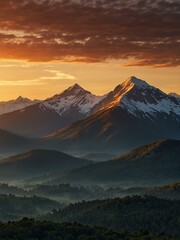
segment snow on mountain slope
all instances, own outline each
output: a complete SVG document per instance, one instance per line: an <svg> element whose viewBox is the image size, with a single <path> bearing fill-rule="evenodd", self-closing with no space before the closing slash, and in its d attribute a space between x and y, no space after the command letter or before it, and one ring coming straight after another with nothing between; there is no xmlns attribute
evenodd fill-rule
<svg viewBox="0 0 180 240"><path fill-rule="evenodd" d="M131 77L126 80L126 81L119 85L112 91L108 93L102 101L93 108L93 112L96 112L100 110L112 108L111 107L119 106L124 95L125 96L129 92L136 86L140 91L140 88L145 88L149 86L150 87L146 82L138 79L134 77Z"/></svg>
<svg viewBox="0 0 180 240"><path fill-rule="evenodd" d="M63 92L49 99L48 99L40 104L40 107L43 111L46 108L50 109L56 112L61 116L66 114L67 113L72 110L75 110L81 114L85 115L85 116L89 114L90 110L104 98L106 96L97 96L92 94L88 91L85 90L77 84L75 84Z"/></svg>
<svg viewBox="0 0 180 240"><path fill-rule="evenodd" d="M149 85L145 82L138 79L134 77L133 77L128 80L130 85L132 85L132 86L131 90L126 93L128 94L123 95L120 101L120 106L125 109L132 114L138 117L145 115L149 118L151 114L155 117L159 114L163 114L163 113L168 115L173 114L180 116L180 101L177 99L173 97L166 94L157 88L153 87ZM177 118L177 120L180 120L180 118Z"/></svg>
<svg viewBox="0 0 180 240"><path fill-rule="evenodd" d="M31 106L35 104L41 102L38 100L31 100L27 98L22 98L24 97L19 96L17 99L8 101L6 102L0 102L0 115L8 113L19 110L23 109L29 106Z"/></svg>
<svg viewBox="0 0 180 240"><path fill-rule="evenodd" d="M5 114L0 115L0 125L2 129L6 130L25 137L36 138L45 136L54 131L61 128L74 122L85 118L90 115L91 109L105 97L96 96L85 90L77 84L67 89L61 93L32 106L29 106L20 110Z"/></svg>
<svg viewBox="0 0 180 240"><path fill-rule="evenodd" d="M149 123L149 130L152 124L153 126L153 135L157 130L154 126L155 123L157 128L158 126L160 134L155 138L152 137L150 140L156 140L165 137L172 138L177 136L176 134L180 121L180 99L174 97L164 93L158 89L135 77L131 77L123 83L119 85L111 92L103 96L96 96L92 94L76 84L62 92L42 102L35 104L32 106L24 107L24 104L32 104L25 99L20 98L16 100L15 107L17 104L20 110L14 111L18 108L12 108L12 103L10 104L12 112L5 114L0 114L0 128L25 137L37 138L49 135L55 135L60 132L64 132L63 136L60 134L62 138L71 138L72 134L78 136L84 131L84 136L90 139L87 133L91 134L94 133L93 137L101 136L108 141L119 133L121 137L124 130L124 138L126 137L128 129L132 126L134 129L135 121L140 129L134 134L131 128L131 138L133 138L136 133L138 136L143 123L145 128ZM66 130L61 129L65 127L70 130L68 134ZM75 122L77 123L69 128L69 125ZM168 131L173 133L171 134L163 134ZM84 119L86 119L80 123L77 121ZM173 130L168 130L171 126L173 126Z"/></svg>
<svg viewBox="0 0 180 240"><path fill-rule="evenodd" d="M123 83L117 86L113 91L109 93L105 99L100 102L100 104L95 107L95 112L98 110L107 109L113 107L120 107L137 117L143 118L147 117L149 118L156 117L157 114L161 114L163 113L168 115L173 114L180 116L180 100L163 92L157 88L151 86L144 81L137 78L133 76L128 79ZM178 120L180 121L179 117Z"/></svg>

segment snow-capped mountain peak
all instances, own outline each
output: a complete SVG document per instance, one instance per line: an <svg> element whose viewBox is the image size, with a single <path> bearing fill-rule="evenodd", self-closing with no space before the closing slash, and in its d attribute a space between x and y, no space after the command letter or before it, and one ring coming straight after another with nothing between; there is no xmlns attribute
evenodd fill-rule
<svg viewBox="0 0 180 240"><path fill-rule="evenodd" d="M166 94L157 88L154 87L147 84L146 82L133 77L130 81L134 83L134 86L122 96L121 100L118 105L125 109L130 113L137 117L143 117L143 118L147 117L152 119L152 120L156 119L157 115L161 114L164 118L168 117L164 115L170 115L174 114L179 116L177 120L180 120L180 101L177 99L173 97Z"/></svg>
<svg viewBox="0 0 180 240"><path fill-rule="evenodd" d="M141 80L135 77L136 76L132 76L129 78L122 84L124 87L135 86L138 88L146 88L151 86L146 82L143 80Z"/></svg>
<svg viewBox="0 0 180 240"><path fill-rule="evenodd" d="M180 102L178 98L173 97L150 85L148 83L133 76L126 80L126 81L119 85L102 100L96 107L94 112L104 109L108 109L114 107L119 107L125 110L136 117L141 118L145 118L147 117L154 120L158 114L162 114L164 118L174 114L174 117L177 117L180 122Z"/></svg>
<svg viewBox="0 0 180 240"><path fill-rule="evenodd" d="M90 92L84 89L80 86L76 84L67 89L61 93L41 103L40 107L43 111L46 108L50 109L56 112L61 116L63 115L67 115L71 112L72 113L74 113L74 115L78 114L86 116L90 113L91 109L97 104L105 97L103 96L98 96L94 95Z"/></svg>
<svg viewBox="0 0 180 240"><path fill-rule="evenodd" d="M72 86L63 91L64 92L59 95L63 96L62 95L64 96L75 95L79 94L78 95L90 94L92 93L86 90L76 83L77 84L75 84Z"/></svg>
<svg viewBox="0 0 180 240"><path fill-rule="evenodd" d="M24 97L20 96L14 100L10 100L6 102L5 101L1 102L0 103L0 115L8 113L19 110L23 109L27 107L35 104L41 102L38 100L33 100L26 98L22 98Z"/></svg>
<svg viewBox="0 0 180 240"><path fill-rule="evenodd" d="M75 83L75 84L69 87L66 91L75 91L84 90L79 84Z"/></svg>
<svg viewBox="0 0 180 240"><path fill-rule="evenodd" d="M117 106L119 106L121 102L121 100L127 93L132 91L132 89L139 89L139 91L143 91L147 88L153 88L144 81L133 76L129 78L124 82L116 87L113 91L106 95L106 96L95 109L94 112L99 110L106 109Z"/></svg>

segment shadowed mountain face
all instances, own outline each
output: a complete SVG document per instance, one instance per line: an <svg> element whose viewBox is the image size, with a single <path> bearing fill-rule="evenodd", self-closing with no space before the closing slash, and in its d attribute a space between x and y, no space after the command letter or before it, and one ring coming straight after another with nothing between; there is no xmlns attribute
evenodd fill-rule
<svg viewBox="0 0 180 240"><path fill-rule="evenodd" d="M31 140L24 138L20 136L16 135L4 130L0 129L0 152L1 154L15 152L20 151L25 148L31 144Z"/></svg>
<svg viewBox="0 0 180 240"><path fill-rule="evenodd" d="M59 209L63 207L63 205L55 201L53 201L49 199L35 196L31 197L27 197L23 196L24 197L18 197L14 195L1 195L0 193L0 217L1 221L15 221L24 217L36 217L43 213L45 214L49 212L53 209L58 208Z"/></svg>
<svg viewBox="0 0 180 240"><path fill-rule="evenodd" d="M93 108L94 114L87 118L62 129L50 135L48 139L53 141L54 146L62 145L62 143L66 144L72 148L81 150L82 149L92 149L98 151L103 151L103 149L117 151L121 153L126 152L131 149L145 143L149 143L156 140L169 138L174 139L180 139L180 135L179 131L180 127L180 103L179 99L168 95L162 92L158 89L149 85L145 82L134 77L132 77L122 84L116 87L114 91L110 93L98 104Z"/></svg>
<svg viewBox="0 0 180 240"><path fill-rule="evenodd" d="M174 97L179 98L180 98L180 95L174 92L172 92L170 93L168 94Z"/></svg>
<svg viewBox="0 0 180 240"><path fill-rule="evenodd" d="M180 179L179 173L180 171L180 141L172 140L164 140L166 141L155 142L155 143L143 146L136 149L131 152L113 160L108 161L94 164L90 166L84 167L73 171L67 174L63 177L60 177L54 180L54 182L80 183L82 178L84 183L89 184L93 184L97 183L104 184L114 184L119 183L132 186L139 185L153 185L164 184L170 182L174 182Z"/></svg>
<svg viewBox="0 0 180 240"><path fill-rule="evenodd" d="M86 117L90 114L91 109L99 102L104 98L102 97L96 96L87 91L82 88L77 84L74 85L63 92L52 97L44 101L29 107L16 111L6 114L0 116L0 124L1 128L23 136L32 138L41 137L46 135L55 130L70 124L75 121L82 119Z"/></svg>
<svg viewBox="0 0 180 240"><path fill-rule="evenodd" d="M57 172L61 173L65 171L70 170L84 166L93 163L90 161L76 158L65 154L60 152L48 150L35 150L7 158L0 161L0 179L1 181L5 180L9 181L10 180L17 180L29 178L39 176L44 174L48 174Z"/></svg>

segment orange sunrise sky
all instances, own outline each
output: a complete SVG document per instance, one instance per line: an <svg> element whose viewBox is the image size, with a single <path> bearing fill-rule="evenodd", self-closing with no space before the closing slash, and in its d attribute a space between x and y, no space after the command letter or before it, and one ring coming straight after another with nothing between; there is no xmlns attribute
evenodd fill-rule
<svg viewBox="0 0 180 240"><path fill-rule="evenodd" d="M144 1L136 0L122 1L118 0L110 1L106 0L100 1L96 0L88 1L72 0L68 1L62 0L0 0L0 101L4 101L17 98L19 95L33 99L44 99L53 95L59 93L68 87L76 83L95 94L102 95L114 89L116 85L121 83L131 76L135 76L146 81L150 84L155 86L167 93L172 92L180 93L180 56L179 58L180 46L179 15L178 11L179 5L178 1Z"/></svg>

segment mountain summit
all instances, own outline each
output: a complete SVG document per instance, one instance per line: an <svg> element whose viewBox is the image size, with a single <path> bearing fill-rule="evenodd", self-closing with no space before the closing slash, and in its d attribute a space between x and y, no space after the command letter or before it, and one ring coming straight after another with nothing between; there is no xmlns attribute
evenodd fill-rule
<svg viewBox="0 0 180 240"><path fill-rule="evenodd" d="M6 102L0 102L0 115L8 113L15 111L20 110L24 108L35 104L41 102L38 100L33 100L26 98L21 97L23 96L19 96L17 99L8 101Z"/></svg>
<svg viewBox="0 0 180 240"><path fill-rule="evenodd" d="M139 88L146 88L151 86L149 85L148 84L148 83L143 80L141 80L135 77L136 76L132 76L126 80L122 85L121 83L121 87L123 85L125 87L130 87L128 86L132 87L135 86Z"/></svg>
<svg viewBox="0 0 180 240"><path fill-rule="evenodd" d="M166 94L160 90L150 85L144 81L133 76L128 78L125 82L117 86L114 91L110 92L104 100L100 104L96 106L96 111L113 107L121 107L127 111L131 114L143 118L148 117L154 120L159 113L162 114L162 113L170 115L175 114L180 115L180 101L172 96Z"/></svg>
<svg viewBox="0 0 180 240"><path fill-rule="evenodd" d="M83 118L88 115L92 108L97 104L103 99L103 97L94 95L90 92L84 89L80 86L76 84L67 89L61 93L41 103L40 107L44 109L44 107L45 107L52 110L56 112L61 116L66 115L66 116L72 113L74 114L72 115L80 115L74 120L78 120Z"/></svg>
<svg viewBox="0 0 180 240"><path fill-rule="evenodd" d="M79 84L75 83L77 84L75 84L71 86L66 90L65 91L69 92L67 91L76 92L76 93L80 91L84 91L88 92L86 90L82 88Z"/></svg>
<svg viewBox="0 0 180 240"><path fill-rule="evenodd" d="M149 85L144 81L133 76L129 78L126 81L119 85L112 91L108 94L107 93L107 97L102 100L99 105L96 105L95 109L92 110L95 112L99 110L105 109L113 107L118 106L121 104L121 100L122 100L124 96L135 89L138 89L143 91L148 88L151 88L151 86Z"/></svg>
<svg viewBox="0 0 180 240"><path fill-rule="evenodd" d="M145 82L133 77L129 82L129 83L133 83L133 87L123 96L121 100L120 105L130 113L136 116L145 117L151 118L152 120L156 120L156 117L160 114L164 114L164 116L164 117L168 117L166 115L176 115L180 116L180 101L166 94L160 90L154 87L149 85Z"/></svg>

